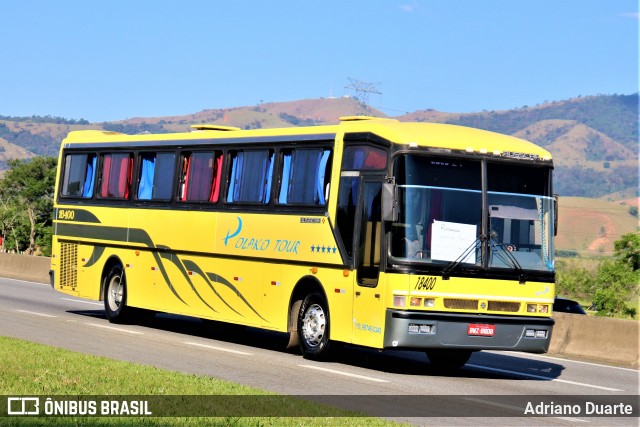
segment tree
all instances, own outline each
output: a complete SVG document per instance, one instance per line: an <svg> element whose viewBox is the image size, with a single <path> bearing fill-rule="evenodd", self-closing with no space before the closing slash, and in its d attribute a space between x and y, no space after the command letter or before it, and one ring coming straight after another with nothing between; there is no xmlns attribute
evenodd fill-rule
<svg viewBox="0 0 640 427"><path fill-rule="evenodd" d="M597 288L594 293L593 300L600 316L613 316L618 314L635 315L627 306L627 303L637 292L638 273L633 270L629 264L619 258L614 260L606 260L599 266L596 277Z"/></svg>
<svg viewBox="0 0 640 427"><path fill-rule="evenodd" d="M594 303L598 310L598 315L611 316L621 314L635 316L635 308L627 308L627 303L630 299L638 294L638 284L640 280L640 233L629 233L614 242L615 254L615 259L603 262L598 269L596 277L597 288L594 294Z"/></svg>
<svg viewBox="0 0 640 427"><path fill-rule="evenodd" d="M4 197L0 197L0 223L3 239L0 248L3 252L15 249L16 253L20 251L19 242L21 240L18 236L18 231L21 227L20 226L25 219L22 211L16 202L12 199L5 199Z"/></svg>
<svg viewBox="0 0 640 427"><path fill-rule="evenodd" d="M584 268L580 268L574 263L566 261L559 262L556 280L556 286L558 293L585 299L593 302L599 316L628 316L635 317L637 309L628 306L629 300L638 295L640 279L640 233L635 232L624 235L614 243L615 251L615 257L602 261L595 272L588 271Z"/></svg>
<svg viewBox="0 0 640 427"><path fill-rule="evenodd" d="M624 235L618 240L614 242L615 255L623 262L629 264L634 271L640 270L640 233L629 233Z"/></svg>
<svg viewBox="0 0 640 427"><path fill-rule="evenodd" d="M11 212L17 208L22 217L26 219L29 231L28 242L26 250L27 254L33 254L36 249L37 233L39 229L46 234L46 227L51 228L52 220L53 197L57 162L55 158L41 156L27 161L15 160L9 160L10 169L6 172L4 178L0 183L0 198L3 202L5 214L0 217L11 219ZM14 224L12 232L18 228ZM5 227L9 224L4 222Z"/></svg>

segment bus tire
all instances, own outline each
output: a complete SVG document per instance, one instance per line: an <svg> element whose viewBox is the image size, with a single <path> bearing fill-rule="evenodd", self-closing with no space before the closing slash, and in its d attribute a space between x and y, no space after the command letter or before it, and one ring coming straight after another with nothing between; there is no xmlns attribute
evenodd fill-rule
<svg viewBox="0 0 640 427"><path fill-rule="evenodd" d="M467 363L473 351L467 350L434 349L426 351L426 354L431 364L437 369L452 370L459 369Z"/></svg>
<svg viewBox="0 0 640 427"><path fill-rule="evenodd" d="M121 265L117 264L111 267L104 280L104 303L106 316L110 323L121 323L125 321L130 310L126 305L126 281L123 269Z"/></svg>
<svg viewBox="0 0 640 427"><path fill-rule="evenodd" d="M330 320L328 306L324 297L317 293L307 295L300 306L298 318L298 326L297 330L300 349L304 357L310 359L319 360L326 359L329 353L330 343Z"/></svg>

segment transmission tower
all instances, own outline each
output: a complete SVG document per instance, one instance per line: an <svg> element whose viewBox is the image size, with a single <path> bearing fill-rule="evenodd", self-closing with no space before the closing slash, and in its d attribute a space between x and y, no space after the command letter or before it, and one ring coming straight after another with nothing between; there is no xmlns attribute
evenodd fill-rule
<svg viewBox="0 0 640 427"><path fill-rule="evenodd" d="M380 83L369 82L365 82L348 77L350 84L345 87L345 89L351 89L355 91L355 98L359 103L362 110L365 110L368 105L369 107L369 98L370 94L375 94L382 95L382 93L377 89L377 85L380 85Z"/></svg>

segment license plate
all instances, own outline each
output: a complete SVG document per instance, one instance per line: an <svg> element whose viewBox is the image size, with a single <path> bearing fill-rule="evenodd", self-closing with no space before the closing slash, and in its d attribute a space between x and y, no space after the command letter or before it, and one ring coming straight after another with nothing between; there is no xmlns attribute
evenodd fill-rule
<svg viewBox="0 0 640 427"><path fill-rule="evenodd" d="M483 324L468 324L468 335L473 336L483 336L490 337L494 336L495 330L495 325Z"/></svg>

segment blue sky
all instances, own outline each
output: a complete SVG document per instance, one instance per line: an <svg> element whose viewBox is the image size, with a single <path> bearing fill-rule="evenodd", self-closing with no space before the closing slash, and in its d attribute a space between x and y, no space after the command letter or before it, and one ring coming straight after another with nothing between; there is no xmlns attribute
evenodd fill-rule
<svg viewBox="0 0 640 427"><path fill-rule="evenodd" d="M93 122L130 118L189 114L203 110L309 98L350 95L348 77L373 84L382 95L370 94L369 103L391 116L422 109L458 112L505 109L594 94L630 94L638 91L638 0L281 0L173 0L0 0L0 115L22 116L47 115L86 119Z"/></svg>

